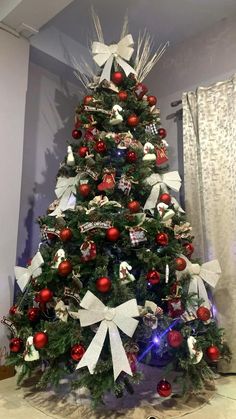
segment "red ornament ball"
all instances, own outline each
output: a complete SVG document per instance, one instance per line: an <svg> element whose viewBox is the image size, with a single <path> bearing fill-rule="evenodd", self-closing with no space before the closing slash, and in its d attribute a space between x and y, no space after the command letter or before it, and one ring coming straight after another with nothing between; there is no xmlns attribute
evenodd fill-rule
<svg viewBox="0 0 236 419"><path fill-rule="evenodd" d="M20 352L22 348L23 342L19 337L15 337L15 338L10 339L9 347L10 351L16 353Z"/></svg>
<svg viewBox="0 0 236 419"><path fill-rule="evenodd" d="M153 269L151 270L147 273L146 278L151 285L157 285L160 281L160 273L157 271Z"/></svg>
<svg viewBox="0 0 236 419"><path fill-rule="evenodd" d="M117 241L119 239L120 235L120 231L115 227L111 227L107 229L106 234L106 238L110 241Z"/></svg>
<svg viewBox="0 0 236 419"><path fill-rule="evenodd" d="M175 269L178 271L182 271L186 268L187 264L185 260L183 258L179 257L175 259Z"/></svg>
<svg viewBox="0 0 236 419"><path fill-rule="evenodd" d="M37 320L39 316L40 311L39 308L35 307L30 307L32 308L29 308L27 312L27 316L29 320L29 321L33 322L37 321Z"/></svg>
<svg viewBox="0 0 236 419"><path fill-rule="evenodd" d="M209 360L213 362L217 362L219 360L220 356L220 351L218 347L214 345L211 346L206 349L206 354Z"/></svg>
<svg viewBox="0 0 236 419"><path fill-rule="evenodd" d="M185 255L190 257L194 251L194 245L193 247L192 243L187 243L183 245L184 249L184 251Z"/></svg>
<svg viewBox="0 0 236 419"><path fill-rule="evenodd" d="M135 114L132 114L128 117L127 122L128 126L132 127L136 127L138 125L139 121L139 117Z"/></svg>
<svg viewBox="0 0 236 419"><path fill-rule="evenodd" d="M160 232L162 233L157 233L155 239L156 243L160 246L167 246L169 241L168 239L168 235L165 233Z"/></svg>
<svg viewBox="0 0 236 419"><path fill-rule="evenodd" d="M77 152L81 158L84 158L89 151L89 148L85 146L81 146L81 148L80 146Z"/></svg>
<svg viewBox="0 0 236 419"><path fill-rule="evenodd" d="M128 152L127 150L126 157L126 161L130 163L135 163L137 160L137 155L135 151L129 150Z"/></svg>
<svg viewBox="0 0 236 419"><path fill-rule="evenodd" d="M71 239L73 235L72 231L71 229L66 227L67 228L63 228L60 232L60 239L64 242L71 240Z"/></svg>
<svg viewBox="0 0 236 419"><path fill-rule="evenodd" d="M97 151L99 153L104 153L106 150L107 149L106 146L105 142L103 140L99 140L95 143L94 147L95 151Z"/></svg>
<svg viewBox="0 0 236 419"><path fill-rule="evenodd" d="M180 332L175 330L172 330L168 332L167 337L167 341L170 347L171 346L173 348L179 348L181 345L183 341L183 337L181 333Z"/></svg>
<svg viewBox="0 0 236 419"><path fill-rule="evenodd" d="M168 397L170 396L172 392L172 388L170 383L164 379L160 381L157 386L157 393L162 397Z"/></svg>
<svg viewBox="0 0 236 419"><path fill-rule="evenodd" d="M171 197L168 193L164 193L162 194L161 194L159 198L160 202L162 202L166 204L167 205L169 205L171 202Z"/></svg>
<svg viewBox="0 0 236 419"><path fill-rule="evenodd" d="M36 349L41 349L45 347L47 345L48 341L48 337L47 333L43 332L36 332L33 338L33 343Z"/></svg>
<svg viewBox="0 0 236 419"><path fill-rule="evenodd" d="M91 192L91 188L89 184L82 184L80 185L79 186L79 192L83 197L87 197L90 193Z"/></svg>
<svg viewBox="0 0 236 419"><path fill-rule="evenodd" d="M93 101L93 96L91 95L86 95L83 100L84 105L87 105L85 106L89 105L89 103Z"/></svg>
<svg viewBox="0 0 236 419"><path fill-rule="evenodd" d="M39 293L39 301L43 303L47 303L48 302L52 299L53 295L53 292L49 289L47 288L42 289Z"/></svg>
<svg viewBox="0 0 236 419"><path fill-rule="evenodd" d="M111 77L113 83L117 85L120 85L122 82L124 78L123 73L119 71L117 71L113 73Z"/></svg>
<svg viewBox="0 0 236 419"><path fill-rule="evenodd" d="M128 97L128 93L125 91L120 91L118 94L118 96L119 100L124 101L126 101Z"/></svg>
<svg viewBox="0 0 236 419"><path fill-rule="evenodd" d="M127 206L128 208L131 213L137 213L140 209L140 203L138 201L134 200L132 201L130 201Z"/></svg>
<svg viewBox="0 0 236 419"><path fill-rule="evenodd" d="M112 282L111 284L111 280L107 277L101 277L97 279L96 284L96 288L99 292L104 293L109 292L111 288Z"/></svg>
<svg viewBox="0 0 236 419"><path fill-rule="evenodd" d="M196 314L197 314L197 318L202 321L204 321L204 322L209 320L211 316L211 312L210 311L207 307L201 306L200 306L197 311Z"/></svg>
<svg viewBox="0 0 236 419"><path fill-rule="evenodd" d="M63 277L64 277L71 273L73 268L72 269L72 265L70 261L66 260L65 260L61 262L58 267L58 274Z"/></svg>
<svg viewBox="0 0 236 419"><path fill-rule="evenodd" d="M149 106L153 106L156 105L157 101L157 98L155 96L151 95L147 97L147 99Z"/></svg>
<svg viewBox="0 0 236 419"><path fill-rule="evenodd" d="M75 361L80 361L84 354L86 350L85 349L83 345L79 344L75 344L71 349L71 350L70 354L72 359Z"/></svg>
<svg viewBox="0 0 236 419"><path fill-rule="evenodd" d="M159 128L158 130L158 134L163 140L167 135L167 131L163 128Z"/></svg>
<svg viewBox="0 0 236 419"><path fill-rule="evenodd" d="M13 315L11 316L15 315L18 308L17 305L12 305L14 306L10 307L9 311L9 315Z"/></svg>
<svg viewBox="0 0 236 419"><path fill-rule="evenodd" d="M72 132L72 137L75 139L80 139L82 135L82 131L77 129L74 129Z"/></svg>

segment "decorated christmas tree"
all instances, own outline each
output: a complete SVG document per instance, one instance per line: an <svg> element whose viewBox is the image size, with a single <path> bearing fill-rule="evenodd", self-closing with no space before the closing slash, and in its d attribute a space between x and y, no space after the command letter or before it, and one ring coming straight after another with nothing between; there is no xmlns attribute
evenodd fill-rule
<svg viewBox="0 0 236 419"><path fill-rule="evenodd" d="M217 326L207 291L216 285L221 273L217 260L201 264L193 258L194 247L190 223L186 221L184 211L173 194L180 190L181 180L177 171L168 171L167 132L161 125L157 99L142 82L167 47L163 45L152 55L150 38L146 33L138 39L136 54L132 36L124 29L119 44L105 45L98 20L96 20L97 41L93 42L91 52L96 63L102 69L96 77L87 64L86 71L79 64L77 75L88 91L76 110L71 143L68 147L66 156L59 169L55 191L57 199L49 206L47 214L38 219L42 236L38 251L26 267L15 267L15 275L21 293L4 322L11 330L8 362L19 367L19 382L34 372L41 371L38 385L44 388L71 374L73 387L87 387L95 404L101 402L106 392L112 392L118 397L133 390L132 386L142 379L142 363L163 368L163 379L153 385L161 396L166 397L172 394L172 383L168 381L166 369L179 372L178 378L182 383L182 391L199 390L214 377L211 366L221 358L229 359L230 355L223 338L223 331Z"/></svg>

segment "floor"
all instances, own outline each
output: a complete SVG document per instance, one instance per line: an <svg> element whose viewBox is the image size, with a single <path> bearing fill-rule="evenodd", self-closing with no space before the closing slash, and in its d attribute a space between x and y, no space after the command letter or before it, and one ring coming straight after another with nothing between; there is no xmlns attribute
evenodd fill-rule
<svg viewBox="0 0 236 419"><path fill-rule="evenodd" d="M236 375L229 375L225 376L221 376L217 381L217 388L216 392L207 404L189 414L184 414L185 418L196 419L236 419ZM16 389L15 377L0 381L0 419L32 419L59 418L50 412L44 413L39 406L35 407L28 401L24 398L24 390L20 389ZM146 416L145 414L139 415L139 419L159 419L158 412L155 411L153 416ZM68 415L63 416L61 412L60 418L68 418ZM183 416L182 414L173 417L179 417ZM169 415L163 417L170 417ZM79 416L76 417L80 419Z"/></svg>

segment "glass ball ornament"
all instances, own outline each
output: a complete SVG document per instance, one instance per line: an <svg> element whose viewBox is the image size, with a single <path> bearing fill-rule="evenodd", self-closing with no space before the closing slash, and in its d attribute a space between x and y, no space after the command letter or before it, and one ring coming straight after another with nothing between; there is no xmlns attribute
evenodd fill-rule
<svg viewBox="0 0 236 419"><path fill-rule="evenodd" d="M184 254L189 257L191 257L191 256L194 251L194 247L192 243L185 243L184 245L183 243L184 250Z"/></svg>
<svg viewBox="0 0 236 419"><path fill-rule="evenodd" d="M129 163L135 163L137 160L137 155L135 151L131 150L129 150L128 152L127 150L126 157L126 161Z"/></svg>
<svg viewBox="0 0 236 419"><path fill-rule="evenodd" d="M16 314L18 307L17 305L14 305L10 307L9 311L9 315L13 316L14 315Z"/></svg>
<svg viewBox="0 0 236 419"><path fill-rule="evenodd" d="M212 362L217 362L219 360L220 356L220 351L218 347L214 345L212 345L206 349L206 354L208 359Z"/></svg>
<svg viewBox="0 0 236 419"><path fill-rule="evenodd" d="M160 273L154 269L153 269L149 271L146 276L147 281L152 285L157 285L160 281L160 277L161 279Z"/></svg>
<svg viewBox="0 0 236 419"><path fill-rule="evenodd" d="M197 313L197 318L202 321L204 321L204 322L209 320L211 316L211 312L210 311L207 307L201 306L197 309L196 315Z"/></svg>
<svg viewBox="0 0 236 419"><path fill-rule="evenodd" d="M171 197L170 194L166 193L164 193L159 196L159 201L165 203L166 205L170 205L171 201Z"/></svg>
<svg viewBox="0 0 236 419"><path fill-rule="evenodd" d="M72 137L77 140L78 138L79 140L82 136L82 131L77 129L74 129L72 132Z"/></svg>
<svg viewBox="0 0 236 419"><path fill-rule="evenodd" d="M64 242L71 240L71 239L73 235L73 233L71 229L67 227L61 230L59 236L60 234L60 239Z"/></svg>
<svg viewBox="0 0 236 419"><path fill-rule="evenodd" d="M84 105L88 106L93 100L94 99L92 95L86 95L83 100Z"/></svg>
<svg viewBox="0 0 236 419"><path fill-rule="evenodd" d="M118 97L120 101L126 101L128 97L128 93L125 91L119 91L118 93Z"/></svg>
<svg viewBox="0 0 236 419"><path fill-rule="evenodd" d="M79 184L78 190L81 196L85 198L90 194L91 190L91 186L88 184L81 184L80 186Z"/></svg>
<svg viewBox="0 0 236 419"><path fill-rule="evenodd" d="M184 259L180 257L179 257L175 259L175 269L178 271L182 271L186 268L187 264L185 260L186 259Z"/></svg>
<svg viewBox="0 0 236 419"><path fill-rule="evenodd" d="M53 296L53 293L49 288L45 288L41 290L38 295L39 299L40 302L42 303L46 303L52 300Z"/></svg>
<svg viewBox="0 0 236 419"><path fill-rule="evenodd" d="M119 85L123 82L124 76L122 72L118 71L114 72L113 71L111 78L112 82L117 85Z"/></svg>
<svg viewBox="0 0 236 419"><path fill-rule="evenodd" d="M111 227L106 230L106 237L109 241L113 241L114 242L118 240L120 236L121 233L120 232L116 227Z"/></svg>
<svg viewBox="0 0 236 419"><path fill-rule="evenodd" d="M178 348L182 345L183 341L183 335L178 331L174 330L170 330L167 335L167 341L170 347L177 349Z"/></svg>
<svg viewBox="0 0 236 419"><path fill-rule="evenodd" d="M169 241L168 236L166 233L162 232L156 234L155 239L156 243L160 246L167 246Z"/></svg>
<svg viewBox="0 0 236 419"><path fill-rule="evenodd" d="M41 349L45 347L47 345L48 341L48 337L47 333L43 332L36 332L33 337L33 343L36 349Z"/></svg>
<svg viewBox="0 0 236 419"><path fill-rule="evenodd" d="M84 354L86 350L85 349L83 345L79 344L75 344L71 349L70 354L71 358L75 361L80 361Z"/></svg>
<svg viewBox="0 0 236 419"><path fill-rule="evenodd" d="M158 134L163 140L167 135L167 131L163 128L159 128L158 130Z"/></svg>
<svg viewBox="0 0 236 419"><path fill-rule="evenodd" d="M172 387L170 383L164 379L157 384L157 393L162 397L169 397L171 395L172 391Z"/></svg>
<svg viewBox="0 0 236 419"><path fill-rule="evenodd" d="M111 280L107 277L101 277L97 279L96 284L96 288L99 292L103 293L106 293L110 291L112 284Z"/></svg>
<svg viewBox="0 0 236 419"><path fill-rule="evenodd" d="M130 201L127 206L128 208L131 213L137 213L140 209L140 203L138 201L134 200L132 201Z"/></svg>
<svg viewBox="0 0 236 419"><path fill-rule="evenodd" d="M38 320L40 312L40 309L36 307L32 307L30 308L29 308L27 312L27 316L29 320L29 321L34 322Z"/></svg>
<svg viewBox="0 0 236 419"><path fill-rule="evenodd" d="M10 338L9 346L10 352L17 353L19 353L22 349L23 343L22 339L18 338L20 337L15 337L11 339Z"/></svg>
<svg viewBox="0 0 236 419"><path fill-rule="evenodd" d="M78 148L77 154L82 158L84 158L89 151L89 148L86 146L82 146Z"/></svg>
<svg viewBox="0 0 236 419"><path fill-rule="evenodd" d="M73 268L71 262L67 260L65 260L61 262L58 267L58 274L63 277L64 277L71 273Z"/></svg>
<svg viewBox="0 0 236 419"><path fill-rule="evenodd" d="M147 99L149 106L153 106L156 105L157 101L157 98L155 96L151 95L150 94L147 98Z"/></svg>
<svg viewBox="0 0 236 419"><path fill-rule="evenodd" d="M131 127L136 127L139 123L139 118L136 114L132 114L128 117L127 121L127 125Z"/></svg>
<svg viewBox="0 0 236 419"><path fill-rule="evenodd" d="M94 147L95 151L97 151L99 153L104 153L106 150L107 149L106 144L103 140L99 140L95 143Z"/></svg>

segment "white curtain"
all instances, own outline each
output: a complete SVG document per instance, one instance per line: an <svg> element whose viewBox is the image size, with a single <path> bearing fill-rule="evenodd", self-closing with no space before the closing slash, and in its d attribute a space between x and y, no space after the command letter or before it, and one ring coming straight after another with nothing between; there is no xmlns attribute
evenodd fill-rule
<svg viewBox="0 0 236 419"><path fill-rule="evenodd" d="M220 371L225 372L236 372L236 234L236 74L232 79L218 83L206 88L201 86L196 92L191 92L183 94L183 130L184 152L184 168L186 207L187 216L192 225L195 238L195 255L201 257L202 261L207 261L215 258L219 260L222 270L222 276L214 292L214 298L218 314L219 325L225 328L227 341L234 355L230 365L220 363Z"/></svg>

